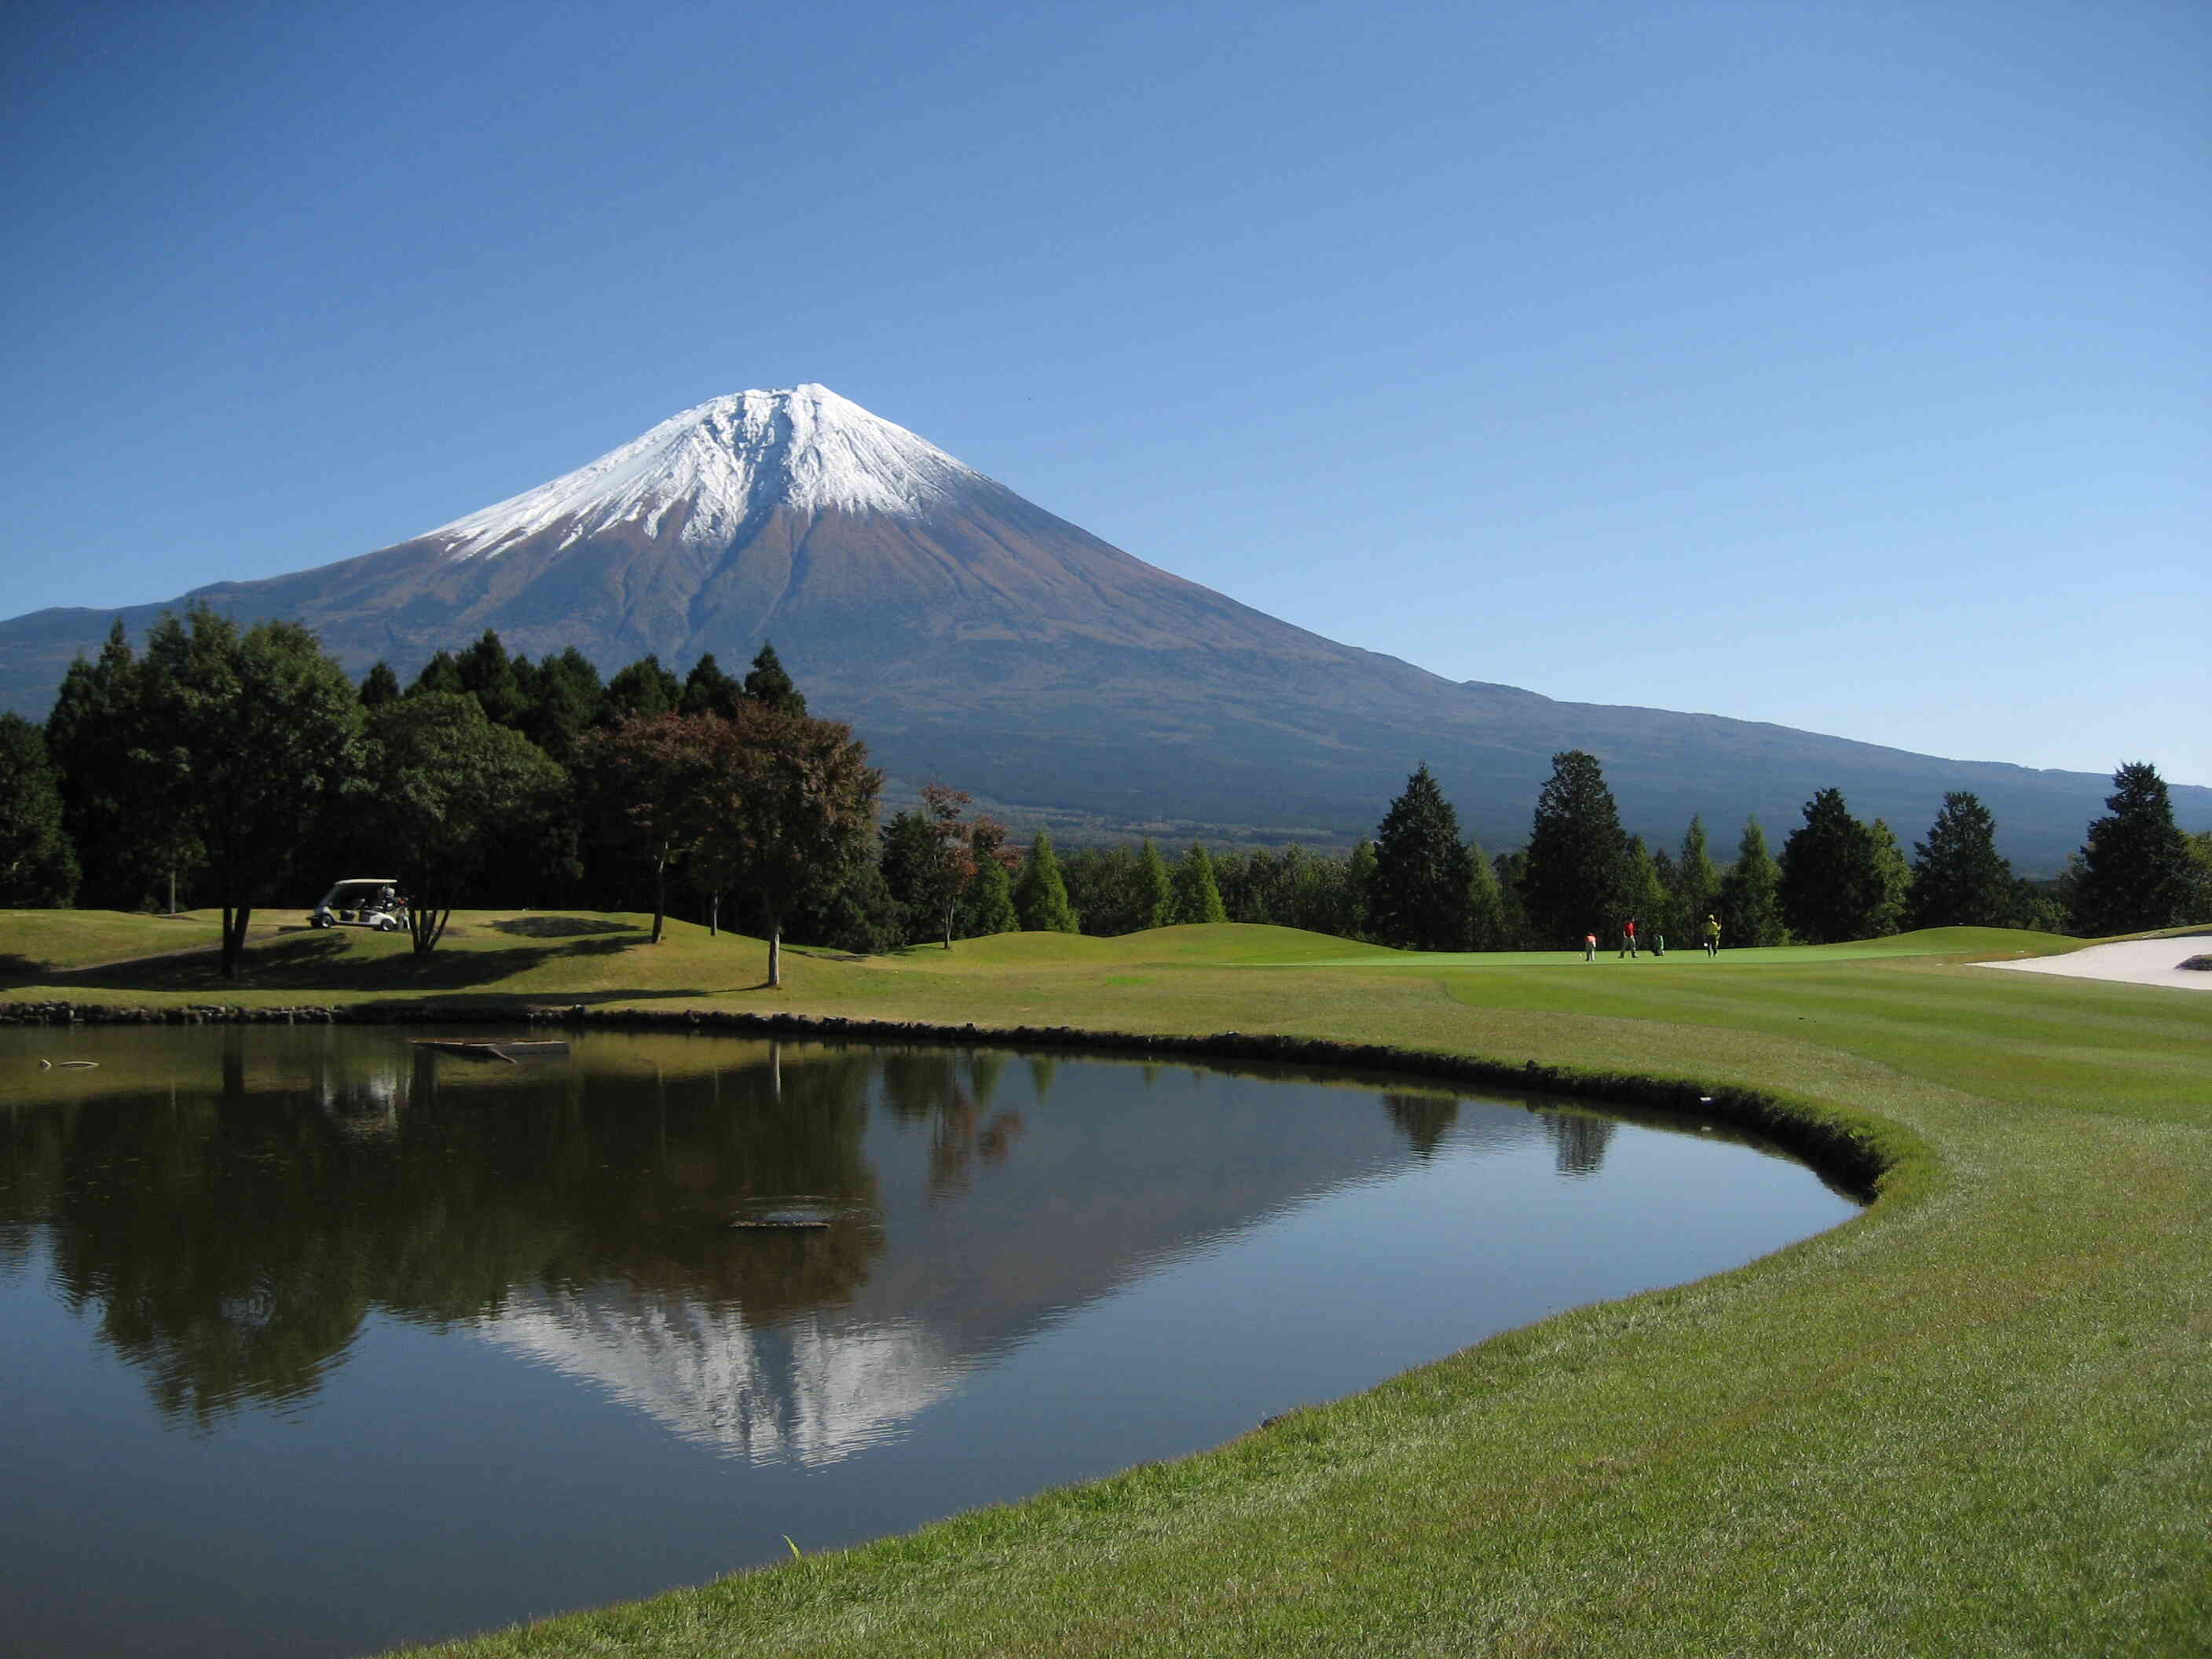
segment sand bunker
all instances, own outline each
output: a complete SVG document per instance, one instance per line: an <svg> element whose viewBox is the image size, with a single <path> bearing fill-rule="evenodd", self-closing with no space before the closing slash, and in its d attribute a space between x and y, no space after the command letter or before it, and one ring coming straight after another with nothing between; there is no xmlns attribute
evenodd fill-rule
<svg viewBox="0 0 2212 1659"><path fill-rule="evenodd" d="M1985 963L1975 965L2012 970L2212 992L2212 971L2181 969L2178 964L2190 957L2212 951L2212 938L2200 934L2166 939L2130 941L2093 946L2063 955L2033 959Z"/></svg>

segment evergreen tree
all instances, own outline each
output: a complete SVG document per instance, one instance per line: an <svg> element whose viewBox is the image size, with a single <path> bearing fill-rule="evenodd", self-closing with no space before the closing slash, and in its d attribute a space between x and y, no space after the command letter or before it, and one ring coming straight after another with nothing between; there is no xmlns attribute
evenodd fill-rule
<svg viewBox="0 0 2212 1659"><path fill-rule="evenodd" d="M413 696L428 693L459 695L466 691L457 662L451 653L441 649L430 659L407 689L405 695Z"/></svg>
<svg viewBox="0 0 2212 1659"><path fill-rule="evenodd" d="M721 671L713 653L702 653L684 681L679 700L679 712L687 715L711 714L726 718L733 717L738 702L746 696L742 684Z"/></svg>
<svg viewBox="0 0 2212 1659"><path fill-rule="evenodd" d="M145 811L137 773L151 750L146 728L145 678L118 617L95 661L76 658L66 671L44 732L48 763L57 769L64 810L64 830L80 863L81 880L76 901L83 908L136 909L198 868L203 853L187 825Z"/></svg>
<svg viewBox="0 0 2212 1659"><path fill-rule="evenodd" d="M1994 817L1973 793L1948 792L1925 841L1914 843L1915 861L1907 914L1908 925L1918 928L1958 926L2006 926L2016 913L2015 877L2008 861L1996 850Z"/></svg>
<svg viewBox="0 0 2212 1659"><path fill-rule="evenodd" d="M1078 920L1069 902L1048 833L1038 830L1014 889L1014 902L1023 931L1043 931L1072 933L1080 931Z"/></svg>
<svg viewBox="0 0 2212 1659"><path fill-rule="evenodd" d="M1389 807L1375 838L1375 867L1368 891L1368 926L1374 937L1386 945L1423 950L1453 951L1468 949L1472 925L1469 907L1473 872L1455 811L1423 763Z"/></svg>
<svg viewBox="0 0 2212 1659"><path fill-rule="evenodd" d="M2075 931L2091 937L2149 931L2200 919L2185 914L2196 894L2195 869L2187 839L2175 823L2166 785L2151 763L2124 763L2113 775L2114 792L2106 799L2108 814L2090 824L2072 896Z"/></svg>
<svg viewBox="0 0 2212 1659"><path fill-rule="evenodd" d="M1887 895L1877 844L1868 827L1853 817L1839 789L1821 789L1804 807L1804 823L1788 836L1778 861L1781 875L1778 896L1784 921L1794 934L1805 942L1819 944L1863 939L1874 935Z"/></svg>
<svg viewBox="0 0 2212 1659"><path fill-rule="evenodd" d="M1506 949L1506 921L1504 902L1493 866L1477 842L1470 842L1467 848L1470 872L1468 891L1468 948L1486 952Z"/></svg>
<svg viewBox="0 0 2212 1659"><path fill-rule="evenodd" d="M878 865L883 879L899 913L901 943L919 944L936 935L942 922L938 875L940 848L939 837L928 817L919 810L897 812L879 831Z"/></svg>
<svg viewBox="0 0 2212 1659"><path fill-rule="evenodd" d="M1176 894L1169 869L1155 842L1148 836L1141 843L1139 903L1142 906L1144 919L1139 926L1141 930L1173 925L1176 915Z"/></svg>
<svg viewBox="0 0 2212 1659"><path fill-rule="evenodd" d="M573 646L546 658L530 675L530 708L524 720L523 732L556 763L565 767L574 764L579 739L599 722L606 692L597 668Z"/></svg>
<svg viewBox="0 0 2212 1659"><path fill-rule="evenodd" d="M1211 859L1203 845L1194 842L1176 866L1174 872L1175 921L1180 924L1202 924L1226 921L1227 914L1218 890Z"/></svg>
<svg viewBox="0 0 2212 1659"><path fill-rule="evenodd" d="M361 684L359 697L364 708L372 711L399 698L402 694L396 675L388 664L380 659L371 666Z"/></svg>
<svg viewBox="0 0 2212 1659"><path fill-rule="evenodd" d="M1520 895L1535 939L1554 948L1593 931L1603 935L1617 930L1631 902L1626 882L1626 841L1613 799L1595 757L1580 750L1554 754L1553 775L1540 792L1522 868Z"/></svg>
<svg viewBox="0 0 2212 1659"><path fill-rule="evenodd" d="M1344 911L1348 927L1339 935L1350 939L1364 940L1370 937L1369 928L1369 904L1376 864L1374 845L1364 837L1356 842L1346 858L1344 883Z"/></svg>
<svg viewBox="0 0 2212 1659"><path fill-rule="evenodd" d="M1705 916L1714 913L1719 902L1720 875L1711 857L1705 830L1700 815L1692 815L1670 873L1674 915L1673 919L1679 928L1680 942L1685 946L1701 938Z"/></svg>
<svg viewBox="0 0 2212 1659"><path fill-rule="evenodd" d="M1012 874L1005 863L994 856L981 860L964 896L962 916L963 937L982 937L1021 931L1021 921L1014 900Z"/></svg>
<svg viewBox="0 0 2212 1659"><path fill-rule="evenodd" d="M676 677L661 665L656 654L649 654L617 672L606 685L599 715L600 724L610 727L631 719L652 719L678 712L683 689Z"/></svg>
<svg viewBox="0 0 2212 1659"><path fill-rule="evenodd" d="M1723 945L1744 947L1778 945L1789 940L1778 903L1779 869L1768 850L1762 828L1754 816L1747 819L1735 861L1723 878L1718 894Z"/></svg>
<svg viewBox="0 0 2212 1659"><path fill-rule="evenodd" d="M0 908L64 908L72 902L79 877L76 858L64 830L63 801L41 730L17 714L0 713Z"/></svg>
<svg viewBox="0 0 2212 1659"><path fill-rule="evenodd" d="M1650 949L1655 935L1664 935L1668 929L1671 900L1655 860L1639 836L1630 836L1624 859L1623 891L1626 911L1638 922L1638 939ZM1675 936L1678 946L1685 941L1679 931Z"/></svg>
<svg viewBox="0 0 2212 1659"><path fill-rule="evenodd" d="M806 702L781 665L772 645L764 642L754 659L742 685L745 697L785 714L803 715L806 713Z"/></svg>
<svg viewBox="0 0 2212 1659"><path fill-rule="evenodd" d="M455 660L456 672L462 690L474 696L488 719L496 725L520 731L528 710L529 699L523 678L528 668L527 661L510 658L496 632L488 628L483 635Z"/></svg>
<svg viewBox="0 0 2212 1659"><path fill-rule="evenodd" d="M1492 862L1500 904L1500 941L1498 948L1508 950L1539 948L1540 942L1535 939L1521 896L1525 858L1521 851L1498 854Z"/></svg>
<svg viewBox="0 0 2212 1659"><path fill-rule="evenodd" d="M1893 832L1884 819L1877 817L1869 827L1881 896L1872 915L1869 937L1888 936L1901 931L1908 908L1912 878L1912 872Z"/></svg>

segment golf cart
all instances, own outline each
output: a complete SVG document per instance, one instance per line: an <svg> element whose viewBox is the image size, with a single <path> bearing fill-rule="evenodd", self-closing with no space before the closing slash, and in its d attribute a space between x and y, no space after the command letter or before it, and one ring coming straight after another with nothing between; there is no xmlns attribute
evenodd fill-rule
<svg viewBox="0 0 2212 1659"><path fill-rule="evenodd" d="M382 932L396 931L409 925L408 901L399 896L395 878L369 878L341 879L324 896L307 920L310 926L322 929L337 926L358 927Z"/></svg>

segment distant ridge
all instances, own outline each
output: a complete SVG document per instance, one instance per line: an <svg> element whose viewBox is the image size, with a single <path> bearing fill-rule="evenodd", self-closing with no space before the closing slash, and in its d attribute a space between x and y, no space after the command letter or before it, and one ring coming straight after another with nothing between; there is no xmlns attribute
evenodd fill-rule
<svg viewBox="0 0 2212 1659"><path fill-rule="evenodd" d="M1160 826L1176 832L1336 842L1369 832L1415 764L1427 761L1486 848L1517 844L1557 749L1583 747L1601 757L1631 829L1671 846L1696 811L1723 853L1753 811L1778 839L1817 787L1840 787L1862 817L1885 817L1905 844L1925 831L1947 789L1974 789L1998 818L2001 843L2027 871L2056 871L2100 811L2108 777L1940 758L1719 716L1558 702L1501 684L1453 683L1398 659L1331 641L1142 562L1028 501L912 433L817 385L714 398L562 477L392 547L292 575L207 586L157 605L43 611L0 623L0 705L42 719L70 657L96 652L116 616L137 636L164 611L199 600L246 621L279 615L305 623L356 674L380 658L409 677L432 654L496 629L510 649L538 657L573 644L609 672L650 651L679 669L708 650L731 668L770 639L817 709L853 721L895 777L947 779L1009 805L1080 815L1094 828ZM2190 827L2212 827L2212 788L2174 785L2176 811Z"/></svg>

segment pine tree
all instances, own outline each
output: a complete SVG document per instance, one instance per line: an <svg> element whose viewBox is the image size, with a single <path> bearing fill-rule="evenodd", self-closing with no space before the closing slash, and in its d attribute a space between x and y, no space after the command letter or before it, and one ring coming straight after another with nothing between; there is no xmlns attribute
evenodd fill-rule
<svg viewBox="0 0 2212 1659"><path fill-rule="evenodd" d="M1470 867L1468 891L1468 949L1492 952L1507 948L1505 906L1492 864L1477 842L1469 842L1467 850Z"/></svg>
<svg viewBox="0 0 2212 1659"><path fill-rule="evenodd" d="M520 731L530 702L516 659L510 658L495 631L489 629L457 659L455 665L461 688L474 696L488 719L495 724Z"/></svg>
<svg viewBox="0 0 2212 1659"><path fill-rule="evenodd" d="M2187 839L2175 823L2166 785L2151 763L2124 763L2113 775L2114 792L2106 799L2108 815L2090 823L2074 890L2072 911L2075 931L2091 937L2154 930L2200 919L2185 914L2196 894L2195 872Z"/></svg>
<svg viewBox="0 0 2212 1659"><path fill-rule="evenodd" d="M1722 880L1718 895L1723 945L1759 946L1784 944L1789 938L1778 908L1779 869L1768 851L1763 830L1755 816L1747 819L1735 861Z"/></svg>
<svg viewBox="0 0 2212 1659"><path fill-rule="evenodd" d="M1226 911L1217 884L1211 859L1202 844L1194 843L1177 865L1174 872L1175 921L1182 924L1203 924L1225 921Z"/></svg>
<svg viewBox="0 0 2212 1659"><path fill-rule="evenodd" d="M1073 933L1079 931L1079 921L1071 906L1048 831L1038 830L1014 889L1014 902L1023 931L1040 931Z"/></svg>
<svg viewBox="0 0 2212 1659"><path fill-rule="evenodd" d="M405 696L412 696L429 693L458 695L465 691L458 664L451 653L441 649L434 654L407 689Z"/></svg>
<svg viewBox="0 0 2212 1659"><path fill-rule="evenodd" d="M118 617L96 659L75 659L66 672L44 732L48 761L57 769L64 808L64 830L82 872L76 902L84 908L130 909L165 891L173 878L189 878L201 862L202 851L186 825L145 811L136 775L155 742L146 730L146 677Z"/></svg>
<svg viewBox="0 0 2212 1659"><path fill-rule="evenodd" d="M596 667L573 646L545 658L530 674L531 708L525 720L524 732L554 760L565 767L572 763L580 738L599 723L607 693Z"/></svg>
<svg viewBox="0 0 2212 1659"><path fill-rule="evenodd" d="M372 711L399 698L401 690L395 673L386 663L380 659L371 666L361 684L359 696L364 708Z"/></svg>
<svg viewBox="0 0 2212 1659"><path fill-rule="evenodd" d="M1578 750L1553 755L1553 773L1540 794L1522 864L1520 895L1535 938L1554 947L1592 932L1607 935L1625 921L1630 898L1626 890L1626 838L1596 757Z"/></svg>
<svg viewBox="0 0 2212 1659"><path fill-rule="evenodd" d="M599 716L601 725L611 727L629 719L651 718L677 713L683 690L676 677L661 665L657 654L649 654L617 672L606 685Z"/></svg>
<svg viewBox="0 0 2212 1659"><path fill-rule="evenodd" d="M1424 950L1454 951L1468 949L1472 926L1468 906L1473 874L1455 813L1424 763L1408 779L1403 792L1391 803L1375 839L1375 867L1368 894L1369 930L1383 944Z"/></svg>
<svg viewBox="0 0 2212 1659"><path fill-rule="evenodd" d="M806 702L781 663L771 644L764 642L754 659L743 684L744 695L750 700L787 714L803 715L806 713Z"/></svg>
<svg viewBox="0 0 2212 1659"><path fill-rule="evenodd" d="M1868 827L1853 817L1839 789L1819 790L1804 808L1804 823L1788 836L1778 861L1781 873L1779 898L1784 921L1797 938L1814 945L1872 937L1887 896L1877 845Z"/></svg>
<svg viewBox="0 0 2212 1659"><path fill-rule="evenodd" d="M1141 844L1139 904L1145 915L1139 930L1171 926L1175 922L1176 896L1172 879L1165 862L1154 842L1147 836Z"/></svg>
<svg viewBox="0 0 2212 1659"><path fill-rule="evenodd" d="M1903 926L1910 899L1913 874L1893 832L1883 818L1877 817L1869 827L1881 896L1872 914L1868 938L1896 934Z"/></svg>
<svg viewBox="0 0 2212 1659"><path fill-rule="evenodd" d="M678 702L678 712L687 715L711 714L727 719L734 716L738 702L746 695L740 683L720 670L713 653L702 653L685 679Z"/></svg>
<svg viewBox="0 0 2212 1659"><path fill-rule="evenodd" d="M64 908L71 904L78 882L77 862L64 829L63 801L40 729L19 715L0 713L0 908Z"/></svg>
<svg viewBox="0 0 2212 1659"><path fill-rule="evenodd" d="M976 873L963 897L962 923L964 937L981 937L1020 931L1021 924L1013 896L1012 875L1006 865L996 857L988 857L980 861Z"/></svg>
<svg viewBox="0 0 2212 1659"><path fill-rule="evenodd" d="M1711 858L1705 830L1700 815L1692 816L1670 873L1675 921L1680 930L1680 942L1686 945L1702 936L1704 922L1718 903L1720 876Z"/></svg>
<svg viewBox="0 0 2212 1659"><path fill-rule="evenodd" d="M1996 850L1994 817L1972 792L1948 792L1924 842L1917 842L1907 919L1913 928L1958 926L2001 926L2008 924L2015 908L2015 878L2009 865Z"/></svg>
<svg viewBox="0 0 2212 1659"><path fill-rule="evenodd" d="M1649 949L1655 936L1664 936L1668 925L1668 914L1672 908L1669 896L1655 860L1640 837L1631 836L1624 860L1623 889L1626 911L1638 922L1638 936ZM1677 945L1683 941L1678 932Z"/></svg>
<svg viewBox="0 0 2212 1659"><path fill-rule="evenodd" d="M1348 926L1341 937L1363 940L1370 938L1369 925L1369 900L1374 877L1376 857L1373 844L1364 837L1356 842L1346 858L1345 871L1345 908Z"/></svg>

